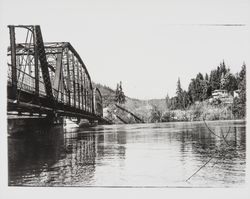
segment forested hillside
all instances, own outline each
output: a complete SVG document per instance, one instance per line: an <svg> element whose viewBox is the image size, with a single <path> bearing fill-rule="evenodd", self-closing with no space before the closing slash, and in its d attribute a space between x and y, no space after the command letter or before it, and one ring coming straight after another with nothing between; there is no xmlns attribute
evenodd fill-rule
<svg viewBox="0 0 250 199"><path fill-rule="evenodd" d="M106 116L112 118L112 110L115 115L115 110L114 106L117 102L122 104L122 106L135 114L146 122L156 122L179 121L186 121L201 120L204 118L208 120L229 119L238 119L245 118L246 114L246 65L243 64L240 71L235 74L231 73L230 68L226 66L224 60L218 67L205 74L198 73L195 78L192 78L187 91L182 88L180 78L177 82L176 95L170 98L167 93L166 99L159 99L141 100L128 97L121 91L124 97L120 103L118 98L119 87L122 91L121 85L117 84L116 90L104 85L93 83L94 86L98 87L102 94L104 109L111 113L111 115ZM224 103L218 98L214 99L212 93L217 90L223 90L231 96L232 102L230 103ZM233 96L236 90L237 92L238 96Z"/></svg>

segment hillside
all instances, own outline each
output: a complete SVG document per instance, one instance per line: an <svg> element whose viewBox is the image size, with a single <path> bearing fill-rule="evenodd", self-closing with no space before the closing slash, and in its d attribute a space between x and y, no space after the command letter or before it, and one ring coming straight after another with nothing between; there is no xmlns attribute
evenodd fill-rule
<svg viewBox="0 0 250 199"><path fill-rule="evenodd" d="M166 110L166 104L165 99L160 99L142 100L136 99L126 96L126 101L124 105L123 106L128 110L132 112L136 115L141 118L146 122L148 122L150 118L152 108L155 107L163 111ZM107 86L96 83L93 83L93 86L98 88L102 94L103 100L103 104L104 110L105 110L113 112L113 107L115 104L114 100L115 94L115 90ZM104 115L107 116L107 115L106 111L104 111Z"/></svg>

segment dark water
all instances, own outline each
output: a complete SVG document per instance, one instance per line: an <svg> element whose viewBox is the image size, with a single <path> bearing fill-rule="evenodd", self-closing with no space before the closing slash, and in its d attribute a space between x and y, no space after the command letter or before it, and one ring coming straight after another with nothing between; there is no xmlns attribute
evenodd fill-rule
<svg viewBox="0 0 250 199"><path fill-rule="evenodd" d="M211 134L203 122L148 124L101 126L96 127L89 129L67 129L59 128L47 129L31 132L27 132L28 136L9 136L8 140L9 166L9 185L42 186L148 186L201 187L236 187L244 185L245 179L245 144L246 124L242 121L217 121L207 123L211 130L215 132L217 136ZM187 181L186 180L211 158L214 157L200 171Z"/></svg>

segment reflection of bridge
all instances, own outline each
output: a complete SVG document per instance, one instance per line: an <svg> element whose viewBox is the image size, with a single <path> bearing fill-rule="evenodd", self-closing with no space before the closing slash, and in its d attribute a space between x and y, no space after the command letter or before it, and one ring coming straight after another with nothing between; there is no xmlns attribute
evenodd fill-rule
<svg viewBox="0 0 250 199"><path fill-rule="evenodd" d="M91 79L86 67L81 58L74 48L67 42L60 42L44 43L41 32L40 26L9 26L10 34L10 48L8 48L8 113L13 112L20 114L27 112L31 115L37 114L44 115L54 118L56 116L65 116L89 119L90 120L97 120L103 123L109 123L103 118L102 99L100 91L96 88L92 87Z"/></svg>

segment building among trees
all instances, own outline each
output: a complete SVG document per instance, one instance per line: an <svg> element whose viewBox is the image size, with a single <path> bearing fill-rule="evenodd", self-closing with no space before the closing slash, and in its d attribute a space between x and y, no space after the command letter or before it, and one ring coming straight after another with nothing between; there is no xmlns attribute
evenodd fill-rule
<svg viewBox="0 0 250 199"><path fill-rule="evenodd" d="M232 74L229 69L223 60L218 67L210 72L210 76L206 73L204 77L201 73L197 74L195 78L192 78L187 91L184 90L181 86L181 82L179 77L177 83L176 96L170 98L168 95L166 98L166 103L169 110L184 110L192 105L200 102L207 101L211 103L217 105L221 103L228 104L232 106L233 114L238 118L244 118L246 113L246 66L244 63L240 72L241 73Z"/></svg>

